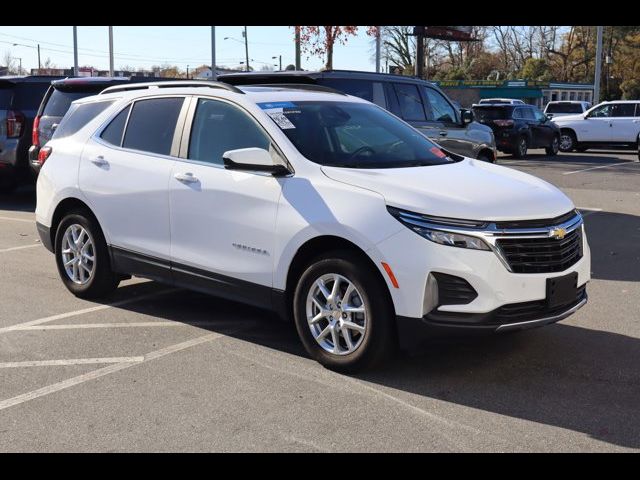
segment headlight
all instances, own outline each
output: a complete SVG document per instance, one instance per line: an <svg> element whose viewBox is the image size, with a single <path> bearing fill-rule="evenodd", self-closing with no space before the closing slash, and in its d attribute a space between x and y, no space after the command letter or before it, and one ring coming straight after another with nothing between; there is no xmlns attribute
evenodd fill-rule
<svg viewBox="0 0 640 480"><path fill-rule="evenodd" d="M423 227L411 226L412 230L431 241L442 245L481 250L490 250L489 246L480 238L460 234L428 229Z"/></svg>
<svg viewBox="0 0 640 480"><path fill-rule="evenodd" d="M486 226L486 222L460 219L451 219L439 217L432 217L421 214L410 212L392 207L387 207L390 214L403 224L421 236L435 243L448 246L488 251L491 250L485 241L478 237L450 231L448 229L455 230L467 228L482 228Z"/></svg>

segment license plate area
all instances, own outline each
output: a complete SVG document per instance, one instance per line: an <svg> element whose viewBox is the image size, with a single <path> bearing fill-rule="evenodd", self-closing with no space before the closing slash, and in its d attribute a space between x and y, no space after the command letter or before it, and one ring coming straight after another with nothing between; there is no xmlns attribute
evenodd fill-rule
<svg viewBox="0 0 640 480"><path fill-rule="evenodd" d="M546 295L547 305L550 309L571 303L577 299L577 291L578 273L574 272L564 276L547 279L546 286Z"/></svg>

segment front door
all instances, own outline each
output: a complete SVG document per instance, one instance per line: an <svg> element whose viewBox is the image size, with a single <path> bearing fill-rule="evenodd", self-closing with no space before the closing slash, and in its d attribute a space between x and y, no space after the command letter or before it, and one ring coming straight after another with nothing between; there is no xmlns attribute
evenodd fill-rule
<svg viewBox="0 0 640 480"><path fill-rule="evenodd" d="M276 178L268 174L225 170L222 157L225 151L243 148L257 147L273 151L270 138L249 114L234 104L218 99L194 98L195 112L187 138L183 138L183 144L188 142L188 148L183 150L183 160L175 163L170 178L170 207L172 272L176 283L260 306L270 306L277 207L285 178Z"/></svg>
<svg viewBox="0 0 640 480"><path fill-rule="evenodd" d="M612 104L605 104L591 111L587 117L582 121L577 129L577 133L578 141L583 142L610 142L612 138L611 116Z"/></svg>

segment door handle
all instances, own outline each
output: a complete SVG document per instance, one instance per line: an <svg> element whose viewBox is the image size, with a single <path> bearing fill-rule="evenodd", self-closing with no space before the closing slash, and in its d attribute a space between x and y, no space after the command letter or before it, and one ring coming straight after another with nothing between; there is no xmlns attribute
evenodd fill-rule
<svg viewBox="0 0 640 480"><path fill-rule="evenodd" d="M174 175L174 178L181 182L186 183L195 183L199 181L197 177L195 177L191 172L187 172L185 173L179 173Z"/></svg>
<svg viewBox="0 0 640 480"><path fill-rule="evenodd" d="M446 131L441 131L440 130L439 135L445 137L448 135L448 132Z"/></svg>
<svg viewBox="0 0 640 480"><path fill-rule="evenodd" d="M100 155L91 160L91 162L97 166L106 166L108 165L108 161L106 161L104 157Z"/></svg>

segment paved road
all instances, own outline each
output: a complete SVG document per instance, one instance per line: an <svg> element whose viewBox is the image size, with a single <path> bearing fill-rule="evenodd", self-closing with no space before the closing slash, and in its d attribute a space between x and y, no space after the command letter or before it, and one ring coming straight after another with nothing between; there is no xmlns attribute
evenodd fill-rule
<svg viewBox="0 0 640 480"><path fill-rule="evenodd" d="M255 309L138 279L124 282L114 295L100 303L77 300L60 283L52 256L39 245L33 222L33 192L28 189L0 201L0 451L543 451L619 451L640 449L640 246L640 166L635 155L610 152L563 155L550 159L535 153L527 161L501 156L498 163L540 176L562 188L584 212L593 256L593 279L589 287L590 301L580 312L559 324L513 335L433 342L420 356L398 358L378 371L351 377L328 371L306 357L292 328Z"/></svg>

